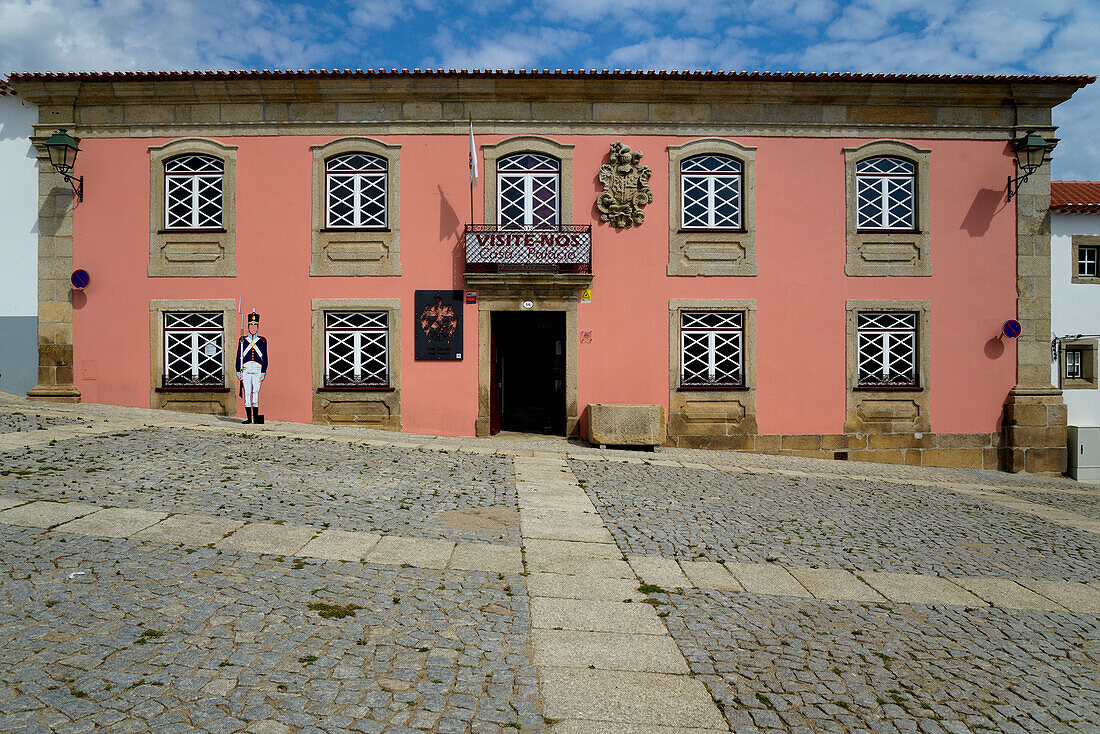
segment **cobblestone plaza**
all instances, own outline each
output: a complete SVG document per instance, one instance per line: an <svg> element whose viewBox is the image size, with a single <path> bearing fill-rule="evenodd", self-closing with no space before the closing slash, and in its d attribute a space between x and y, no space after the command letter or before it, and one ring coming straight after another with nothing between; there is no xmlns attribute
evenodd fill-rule
<svg viewBox="0 0 1100 734"><path fill-rule="evenodd" d="M1060 479L667 448L652 452L601 450L557 438L456 439L284 423L248 428L228 419L98 405L43 406L0 393L0 731L565 733L946 732L1099 732L1100 709L1100 489Z"/></svg>

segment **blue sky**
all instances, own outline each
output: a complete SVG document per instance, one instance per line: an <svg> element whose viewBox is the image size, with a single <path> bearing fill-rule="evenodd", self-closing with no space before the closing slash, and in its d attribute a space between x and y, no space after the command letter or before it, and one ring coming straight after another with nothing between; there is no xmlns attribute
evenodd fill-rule
<svg viewBox="0 0 1100 734"><path fill-rule="evenodd" d="M533 0L475 0L436 2L432 0L337 0L306 2L198 0L147 1L133 0L0 0L0 70L139 70L233 68L630 68L965 73L1099 74L1100 70L1100 3L1083 0L972 0L770 0ZM1100 180L1100 87L1097 83L1054 111L1062 140L1052 171L1056 178Z"/></svg>

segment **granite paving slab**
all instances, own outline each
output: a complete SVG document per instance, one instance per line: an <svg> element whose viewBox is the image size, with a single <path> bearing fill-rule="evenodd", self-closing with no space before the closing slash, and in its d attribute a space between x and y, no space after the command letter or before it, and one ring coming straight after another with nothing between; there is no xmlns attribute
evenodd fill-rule
<svg viewBox="0 0 1100 734"><path fill-rule="evenodd" d="M74 533L91 536L124 538L129 537L153 525L166 517L168 513L129 508L106 508L86 515L53 528L54 532Z"/></svg>
<svg viewBox="0 0 1100 734"><path fill-rule="evenodd" d="M8 509L0 512L0 524L4 524L38 528L47 528L64 523L99 510L97 506L76 502L67 502L37 501Z"/></svg>
<svg viewBox="0 0 1100 734"><path fill-rule="evenodd" d="M310 527L281 525L272 523L250 523L244 525L230 535L215 542L215 547L230 550L252 553L270 554L282 556L292 556L299 552L311 538L318 534L319 529Z"/></svg>
<svg viewBox="0 0 1100 734"><path fill-rule="evenodd" d="M178 514L172 515L149 527L136 533L133 539L151 542L196 546L203 546L215 543L241 527L244 522L204 515Z"/></svg>

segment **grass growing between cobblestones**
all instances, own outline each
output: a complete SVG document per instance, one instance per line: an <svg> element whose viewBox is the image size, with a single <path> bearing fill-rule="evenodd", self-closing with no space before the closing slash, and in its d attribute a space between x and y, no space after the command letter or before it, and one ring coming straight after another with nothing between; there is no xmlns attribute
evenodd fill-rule
<svg viewBox="0 0 1100 734"><path fill-rule="evenodd" d="M0 525L0 552L11 572L0 585L0 731L45 730L148 731L238 731L267 720L292 730L347 731L510 732L546 731L537 706L537 679L527 651L528 614L525 590L520 576L329 563L297 569L272 557L199 548L191 555L174 546L53 535ZM68 581L69 570L95 567L94 583ZM49 609L40 600L52 594L66 601ZM310 592L321 590L331 598L323 601Z"/></svg>
<svg viewBox="0 0 1100 734"><path fill-rule="evenodd" d="M733 730L920 732L1091 732L1100 710L1100 695L1095 686L1099 651L1082 640L1100 640L1100 616L1062 613L913 605L890 606L852 602L832 603L688 589L682 596L671 598L667 626L686 656L693 673L707 685Z"/></svg>

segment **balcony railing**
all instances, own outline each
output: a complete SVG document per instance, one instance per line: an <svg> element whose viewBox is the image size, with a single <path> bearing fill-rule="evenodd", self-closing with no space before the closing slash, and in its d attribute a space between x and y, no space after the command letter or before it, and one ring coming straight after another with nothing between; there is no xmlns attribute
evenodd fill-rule
<svg viewBox="0 0 1100 734"><path fill-rule="evenodd" d="M467 273L536 273L591 274L591 225L563 225L525 229L504 229L497 225L468 224L465 229L465 260Z"/></svg>

